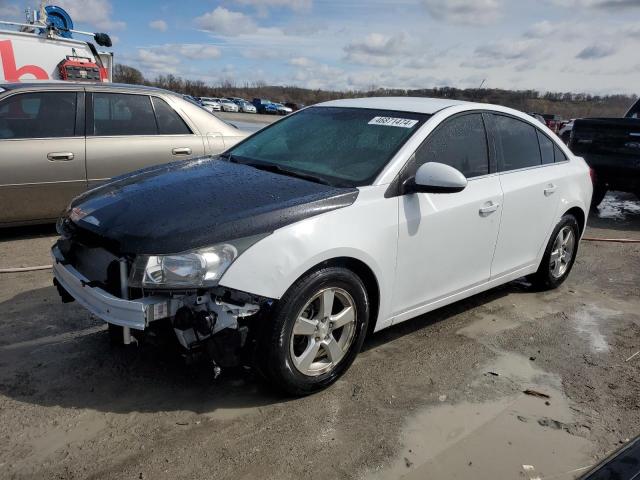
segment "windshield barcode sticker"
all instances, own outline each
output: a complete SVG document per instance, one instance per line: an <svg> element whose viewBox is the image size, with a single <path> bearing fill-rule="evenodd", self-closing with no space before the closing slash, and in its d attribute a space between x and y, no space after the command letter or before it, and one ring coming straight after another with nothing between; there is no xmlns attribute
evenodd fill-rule
<svg viewBox="0 0 640 480"><path fill-rule="evenodd" d="M415 126L418 122L418 120L398 118L388 117L383 117L377 116L368 122L368 124L373 125L389 126L405 128L411 128Z"/></svg>

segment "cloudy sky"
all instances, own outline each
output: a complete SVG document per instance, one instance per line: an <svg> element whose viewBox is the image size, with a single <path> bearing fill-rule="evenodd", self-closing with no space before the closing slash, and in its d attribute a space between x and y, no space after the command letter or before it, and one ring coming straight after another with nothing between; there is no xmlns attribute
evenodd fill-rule
<svg viewBox="0 0 640 480"><path fill-rule="evenodd" d="M313 88L356 89L375 87L417 88L438 86L477 87L484 81L488 87L600 93L640 93L640 0L220 0L183 0L179 1L145 0L60 0L55 3L68 8L78 28L108 31L115 39L114 51L117 61L139 68L147 76L170 73L212 82L230 80L239 84L256 81ZM37 0L0 0L0 18L19 15L26 4L35 5Z"/></svg>

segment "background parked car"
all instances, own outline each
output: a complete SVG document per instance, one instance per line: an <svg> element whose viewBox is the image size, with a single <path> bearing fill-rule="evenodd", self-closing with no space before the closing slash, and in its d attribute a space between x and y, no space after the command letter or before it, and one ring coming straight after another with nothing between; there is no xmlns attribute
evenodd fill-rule
<svg viewBox="0 0 640 480"><path fill-rule="evenodd" d="M285 106L289 108L293 111L297 111L305 107L305 105L297 103L291 102L285 102L284 105Z"/></svg>
<svg viewBox="0 0 640 480"><path fill-rule="evenodd" d="M571 133L573 128L575 119L571 119L563 124L560 129L558 133L558 134L565 144L568 144L570 140Z"/></svg>
<svg viewBox="0 0 640 480"><path fill-rule="evenodd" d="M4 84L0 97L0 159L0 226L53 222L72 198L89 188L120 174L155 164L221 152L248 135L244 132L212 115L190 100L185 100L181 95L151 87L107 83L83 84L45 82L41 83Z"/></svg>
<svg viewBox="0 0 640 480"><path fill-rule="evenodd" d="M229 112L238 112L239 110L238 105L237 105L231 100L224 98L220 99L220 103L222 111Z"/></svg>
<svg viewBox="0 0 640 480"><path fill-rule="evenodd" d="M239 99L241 100L235 100L236 105L238 105L239 111L245 113L257 113L257 111L256 107L252 104L245 100Z"/></svg>
<svg viewBox="0 0 640 480"><path fill-rule="evenodd" d="M257 108L257 113L266 114L277 114L278 112L277 107L271 101L266 99L254 98L252 104Z"/></svg>
<svg viewBox="0 0 640 480"><path fill-rule="evenodd" d="M584 118L575 120L570 139L569 146L574 153L584 158L595 174L595 185L592 203L592 207L597 207L603 200L608 190L613 190L634 193L640 200L640 100L634 104L623 118Z"/></svg>
<svg viewBox="0 0 640 480"><path fill-rule="evenodd" d="M280 103L274 103L275 106L279 115L286 115L292 113L293 110L291 108L287 107Z"/></svg>
<svg viewBox="0 0 640 480"><path fill-rule="evenodd" d="M222 108L219 99L215 98L207 97L201 97L201 102L203 106L206 110L210 112L217 111L221 111Z"/></svg>
<svg viewBox="0 0 640 480"><path fill-rule="evenodd" d="M553 131L557 133L558 133L559 128L561 123L563 119L559 115L549 114L541 114L544 119L547 126L549 128Z"/></svg>

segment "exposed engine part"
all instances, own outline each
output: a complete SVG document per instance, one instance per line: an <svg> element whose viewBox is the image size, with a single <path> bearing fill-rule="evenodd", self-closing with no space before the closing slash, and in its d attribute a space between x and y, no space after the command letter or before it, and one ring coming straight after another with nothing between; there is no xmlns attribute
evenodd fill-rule
<svg viewBox="0 0 640 480"><path fill-rule="evenodd" d="M200 295L186 295L179 299L183 305L176 312L173 319L174 330L180 344L187 350L198 348L208 339L216 337L223 332L235 332L239 331L238 319L256 314L261 309L258 305L238 302L233 304L221 301L219 297L215 297L208 293ZM246 331L233 339L234 349L242 346L246 340ZM216 355L219 359L221 354Z"/></svg>
<svg viewBox="0 0 640 480"><path fill-rule="evenodd" d="M209 355L216 364L223 368L237 366L241 363L241 358L240 351L246 341L248 333L248 329L245 325L236 329L225 329L208 339L206 343L206 348Z"/></svg>

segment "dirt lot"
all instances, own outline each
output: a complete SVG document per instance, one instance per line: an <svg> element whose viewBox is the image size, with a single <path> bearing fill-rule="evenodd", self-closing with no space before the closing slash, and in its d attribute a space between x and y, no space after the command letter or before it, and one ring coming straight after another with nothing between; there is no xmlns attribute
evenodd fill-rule
<svg viewBox="0 0 640 480"><path fill-rule="evenodd" d="M51 271L0 275L0 478L205 478L334 478L571 478L640 432L640 355L626 360L640 350L640 244L582 242L576 267L566 284L554 292L536 293L524 282L513 283L373 335L347 375L327 391L304 399L284 399L246 370L228 370L215 382L209 369L183 366L177 360L151 348L110 349L104 326L75 304L62 305L51 283ZM50 227L4 232L0 244L0 267L48 264L47 249L54 239ZM628 196L608 197L599 216L592 218L588 236L640 238L640 206ZM527 388L551 396L547 399L523 394Z"/></svg>

